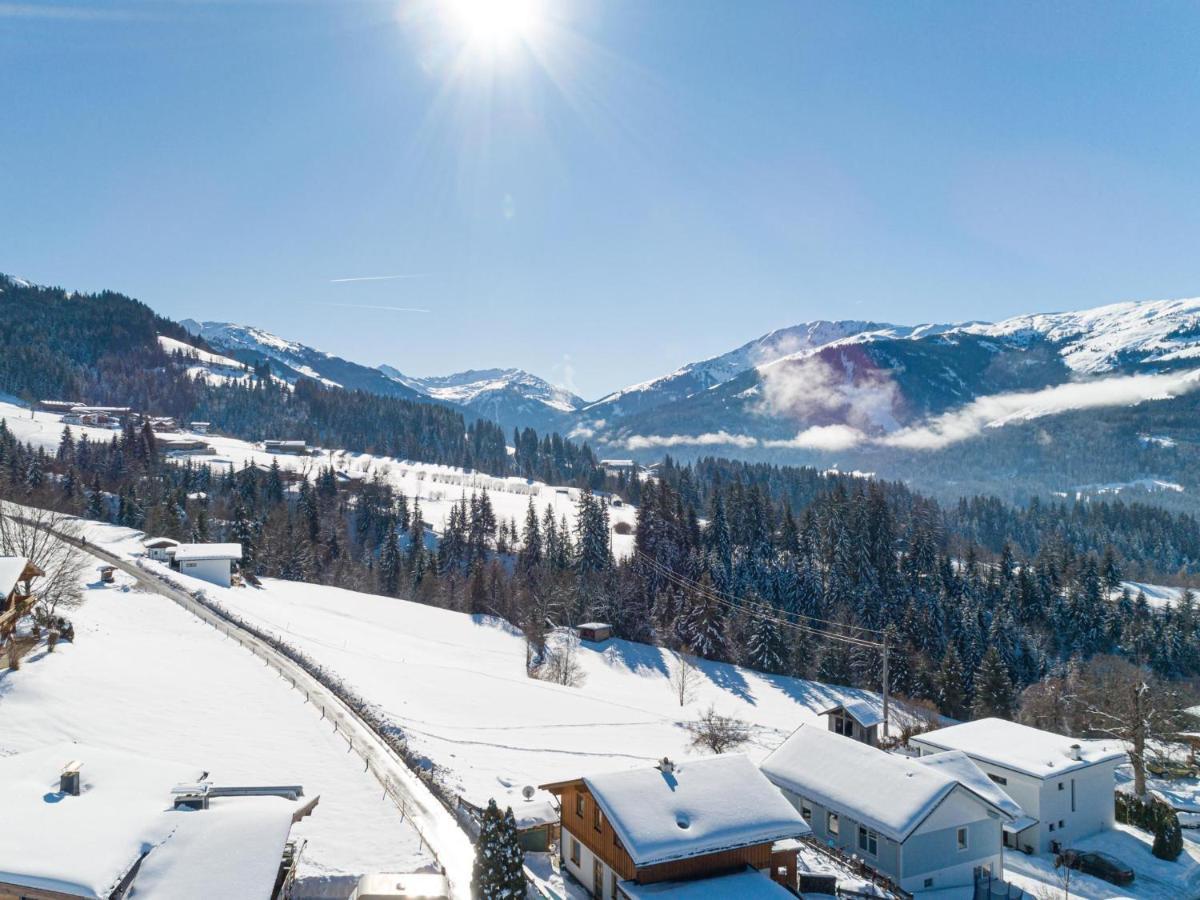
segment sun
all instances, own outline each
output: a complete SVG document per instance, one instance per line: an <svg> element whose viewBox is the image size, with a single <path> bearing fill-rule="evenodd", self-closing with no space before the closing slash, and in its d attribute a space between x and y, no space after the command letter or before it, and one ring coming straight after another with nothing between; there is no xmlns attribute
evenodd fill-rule
<svg viewBox="0 0 1200 900"><path fill-rule="evenodd" d="M492 49L502 49L530 40L542 21L541 4L538 0L444 0L454 23L471 44Z"/></svg>

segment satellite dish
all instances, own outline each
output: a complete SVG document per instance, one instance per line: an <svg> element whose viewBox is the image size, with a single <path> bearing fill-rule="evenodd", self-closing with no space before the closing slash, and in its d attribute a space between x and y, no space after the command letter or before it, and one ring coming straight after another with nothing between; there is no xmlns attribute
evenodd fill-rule
<svg viewBox="0 0 1200 900"><path fill-rule="evenodd" d="M526 785L522 790L522 795L526 801L532 800L533 796L534 798L535 791L534 787L530 785Z"/></svg>

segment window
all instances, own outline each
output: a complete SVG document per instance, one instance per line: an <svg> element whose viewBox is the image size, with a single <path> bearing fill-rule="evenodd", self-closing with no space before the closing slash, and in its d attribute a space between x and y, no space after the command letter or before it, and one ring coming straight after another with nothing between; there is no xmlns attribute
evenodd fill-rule
<svg viewBox="0 0 1200 900"><path fill-rule="evenodd" d="M860 825L858 831L858 841L859 849L873 856L877 856L877 843L878 837L876 833Z"/></svg>
<svg viewBox="0 0 1200 900"><path fill-rule="evenodd" d="M810 806L802 803L800 809L801 817L807 822L811 823L812 819L812 810Z"/></svg>
<svg viewBox="0 0 1200 900"><path fill-rule="evenodd" d="M581 857L581 853L579 841L572 837L571 840L571 852L570 856L572 863L578 866L580 863Z"/></svg>
<svg viewBox="0 0 1200 900"><path fill-rule="evenodd" d="M1057 789L1060 791L1064 791L1064 783L1060 781L1057 785Z"/></svg>
<svg viewBox="0 0 1200 900"><path fill-rule="evenodd" d="M965 827L958 827L956 833L957 849L961 851L968 849L968 829Z"/></svg>
<svg viewBox="0 0 1200 900"><path fill-rule="evenodd" d="M834 729L837 734L841 735L845 735L845 720L839 716L834 718Z"/></svg>
<svg viewBox="0 0 1200 900"><path fill-rule="evenodd" d="M831 812L827 812L827 832L831 835L837 836L839 833L840 824L838 814Z"/></svg>
<svg viewBox="0 0 1200 900"><path fill-rule="evenodd" d="M1049 832L1054 832L1055 830L1055 825L1052 821L1049 825Z"/></svg>
<svg viewBox="0 0 1200 900"><path fill-rule="evenodd" d="M1064 825L1064 821L1059 819L1058 826L1061 831L1065 826Z"/></svg>
<svg viewBox="0 0 1200 900"><path fill-rule="evenodd" d="M924 888L932 888L934 884L934 880L932 877L924 878Z"/></svg>
<svg viewBox="0 0 1200 900"><path fill-rule="evenodd" d="M575 807L576 817L583 818L585 814L585 799L582 791L575 794Z"/></svg>
<svg viewBox="0 0 1200 900"><path fill-rule="evenodd" d="M619 894L618 883L618 876L616 871L611 871L611 891L610 896L613 900L617 900Z"/></svg>
<svg viewBox="0 0 1200 900"><path fill-rule="evenodd" d="M1070 808L1072 812L1076 812L1076 801L1075 780L1072 778L1070 782L1070 791L1071 795L1070 802Z"/></svg>
<svg viewBox="0 0 1200 900"><path fill-rule="evenodd" d="M593 806L593 826L596 831L602 831L602 812L597 802Z"/></svg>
<svg viewBox="0 0 1200 900"><path fill-rule="evenodd" d="M1005 777L989 773L988 773L987 777L994 782L1000 785L1007 785L1007 778Z"/></svg>

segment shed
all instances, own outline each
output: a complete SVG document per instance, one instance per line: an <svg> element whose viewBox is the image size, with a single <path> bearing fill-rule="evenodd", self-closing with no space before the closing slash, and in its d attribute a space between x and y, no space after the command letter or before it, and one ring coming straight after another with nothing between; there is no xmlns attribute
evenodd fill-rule
<svg viewBox="0 0 1200 900"><path fill-rule="evenodd" d="M206 421L193 421L189 423L191 431L198 434L207 434L209 431L211 423Z"/></svg>
<svg viewBox="0 0 1200 900"><path fill-rule="evenodd" d="M146 551L146 556L151 559L161 562L168 562L172 551L179 546L179 542L173 539L166 537L155 537L145 539L142 543Z"/></svg>
<svg viewBox="0 0 1200 900"><path fill-rule="evenodd" d="M107 564L97 566L100 578L102 583L110 584L114 582L115 566Z"/></svg>
<svg viewBox="0 0 1200 900"><path fill-rule="evenodd" d="M577 632L581 640L585 641L598 643L611 639L613 635L613 625L600 622L589 622L577 626Z"/></svg>
<svg viewBox="0 0 1200 900"><path fill-rule="evenodd" d="M821 714L827 716L828 730L840 735L846 736L875 747L879 747L879 728L883 720L881 712L872 704L863 700L850 700L824 710Z"/></svg>
<svg viewBox="0 0 1200 900"><path fill-rule="evenodd" d="M264 449L268 452L300 455L308 453L308 447L305 441L301 440L266 440L264 443Z"/></svg>

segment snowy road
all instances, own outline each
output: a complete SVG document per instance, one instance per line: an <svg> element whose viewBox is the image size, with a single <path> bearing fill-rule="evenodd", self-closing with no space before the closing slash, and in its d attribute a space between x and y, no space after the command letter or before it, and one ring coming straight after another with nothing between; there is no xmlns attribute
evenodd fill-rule
<svg viewBox="0 0 1200 900"><path fill-rule="evenodd" d="M385 790L420 835L444 869L456 900L468 900L474 852L471 842L452 816L398 756L350 708L306 671L269 645L200 603L184 592L149 574L127 560L89 543L81 544L66 535L58 534L60 538L72 541L93 556L124 571L146 589L169 599L262 659L301 692L325 720L329 719Z"/></svg>

